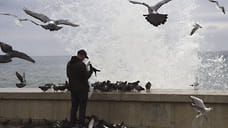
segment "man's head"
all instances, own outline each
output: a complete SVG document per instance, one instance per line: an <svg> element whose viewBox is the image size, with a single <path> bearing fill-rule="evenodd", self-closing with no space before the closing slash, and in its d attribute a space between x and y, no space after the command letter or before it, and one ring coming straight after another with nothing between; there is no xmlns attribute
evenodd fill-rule
<svg viewBox="0 0 228 128"><path fill-rule="evenodd" d="M88 58L87 53L85 50L82 49L77 52L77 57L82 60L85 60L83 59Z"/></svg>

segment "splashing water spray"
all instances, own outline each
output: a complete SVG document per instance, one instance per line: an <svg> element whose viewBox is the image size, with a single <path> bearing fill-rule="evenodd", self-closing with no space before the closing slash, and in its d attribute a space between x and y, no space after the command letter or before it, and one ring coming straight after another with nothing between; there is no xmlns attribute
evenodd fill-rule
<svg viewBox="0 0 228 128"><path fill-rule="evenodd" d="M93 80L99 81L110 80L113 82L118 81L133 81L140 80L142 85L149 81L152 83L153 88L192 88L189 86L194 81L199 63L199 59L197 54L199 50L199 42L203 37L196 33L194 36L188 36L194 23L191 13L196 7L195 0L174 0L165 5L160 8L159 13L168 14L168 19L167 23L158 27L155 27L150 24L144 19L143 14L147 14L147 9L143 6L130 4L128 0L70 0L66 1L62 0L54 1L56 0L46 1L43 0L42 10L50 11L51 13L50 17L55 18L67 18L71 21L80 25L78 28L64 28L56 34L61 40L65 44L66 48L70 55L74 55L78 49L86 49L92 63L102 71ZM143 1L152 5L157 3L159 0L154 1L148 0Z"/></svg>

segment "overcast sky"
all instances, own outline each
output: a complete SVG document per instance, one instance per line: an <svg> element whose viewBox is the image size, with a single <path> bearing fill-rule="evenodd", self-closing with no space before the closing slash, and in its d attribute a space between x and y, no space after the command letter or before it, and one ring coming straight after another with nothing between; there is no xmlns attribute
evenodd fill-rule
<svg viewBox="0 0 228 128"><path fill-rule="evenodd" d="M15 49L23 51L31 55L36 56L50 56L55 55L53 56L64 55L70 55L65 49L67 44L63 41L56 37L56 32L51 32L43 29L31 23L25 22L24 21L23 26L19 27L14 23L14 19L12 17L4 16L0 16L0 41L8 43L12 45ZM208 0L196 0L198 6L196 10L193 12L195 16L195 20L203 26L203 29L199 30L200 35L204 36L205 41L203 45L207 46L206 50L213 50L215 51L228 50L228 15L222 14L220 10L217 9L213 3L208 2ZM23 7L28 7L28 5L30 9L35 9L39 8L40 9L43 5L42 1L36 0L33 1L29 0L0 0L0 12L6 12L15 14L22 18L26 17L27 18L32 18L28 16L22 11ZM228 0L217 0L226 8L228 8ZM77 31L77 28L68 27L64 27L65 30L70 29L75 29L72 31ZM51 6L56 6L51 4L45 7L47 8ZM64 31L63 29L59 32ZM69 17L66 15L67 19Z"/></svg>

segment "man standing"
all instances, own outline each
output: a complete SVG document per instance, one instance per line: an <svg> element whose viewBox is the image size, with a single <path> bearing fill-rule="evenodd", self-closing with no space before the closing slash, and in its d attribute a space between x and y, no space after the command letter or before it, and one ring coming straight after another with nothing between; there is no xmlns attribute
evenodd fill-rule
<svg viewBox="0 0 228 128"><path fill-rule="evenodd" d="M79 127L83 127L85 118L87 102L88 98L89 85L88 80L92 74L93 73L92 66L91 64L90 67L90 71L87 71L86 65L82 61L86 58L88 58L87 54L85 50L80 50L77 52L77 56L72 56L71 60L68 62L67 67L67 76L69 80L69 84L71 93L71 100L72 104L71 111L70 120L72 124L72 125L76 125L77 115L77 111L79 106Z"/></svg>

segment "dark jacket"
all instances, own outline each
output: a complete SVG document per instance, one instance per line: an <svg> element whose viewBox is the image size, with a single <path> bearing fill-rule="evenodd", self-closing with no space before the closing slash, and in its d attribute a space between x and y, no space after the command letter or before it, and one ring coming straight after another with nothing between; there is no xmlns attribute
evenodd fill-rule
<svg viewBox="0 0 228 128"><path fill-rule="evenodd" d="M87 71L86 65L76 56L72 56L71 60L68 62L67 67L67 77L69 78L69 82L70 90L75 93L87 93L89 90L89 85L88 80L92 74L92 71Z"/></svg>

